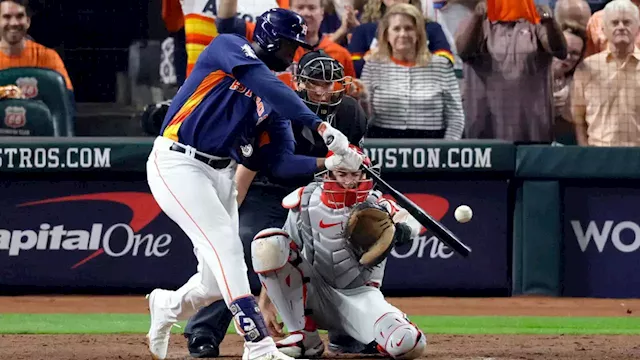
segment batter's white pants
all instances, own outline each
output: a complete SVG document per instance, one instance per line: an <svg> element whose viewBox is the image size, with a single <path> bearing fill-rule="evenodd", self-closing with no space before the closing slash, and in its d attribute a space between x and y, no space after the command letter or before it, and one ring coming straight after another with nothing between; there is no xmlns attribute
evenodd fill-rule
<svg viewBox="0 0 640 360"><path fill-rule="evenodd" d="M236 164L233 160L227 168L217 170L186 154L168 150L175 141L162 137L157 137L147 163L147 175L149 187L158 204L165 214L180 226L192 242L198 262L197 272L180 288L172 293L165 310L170 321L185 320L202 307L223 297L227 305L240 297L252 296L248 279L243 247L239 235L238 212L236 199L237 193L234 177ZM268 345L274 344L270 337Z"/></svg>

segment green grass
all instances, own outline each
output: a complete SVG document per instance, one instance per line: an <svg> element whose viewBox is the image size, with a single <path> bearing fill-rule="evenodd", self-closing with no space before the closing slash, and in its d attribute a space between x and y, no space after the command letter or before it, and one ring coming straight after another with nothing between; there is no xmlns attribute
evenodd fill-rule
<svg viewBox="0 0 640 360"><path fill-rule="evenodd" d="M428 333L435 334L532 334L549 335L564 334L568 335L589 334L619 334L640 335L640 317L560 317L458 316L414 316L410 319ZM109 334L126 333L143 334L148 331L149 321L148 315L140 314L0 314L0 334ZM181 328L174 327L172 332L181 333L184 327L184 322L180 322ZM233 328L229 327L229 332L233 332Z"/></svg>

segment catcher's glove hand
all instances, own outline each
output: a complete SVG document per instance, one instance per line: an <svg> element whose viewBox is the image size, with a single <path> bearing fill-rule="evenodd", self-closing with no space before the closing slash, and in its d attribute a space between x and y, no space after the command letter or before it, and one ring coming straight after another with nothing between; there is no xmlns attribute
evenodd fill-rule
<svg viewBox="0 0 640 360"><path fill-rule="evenodd" d="M368 202L363 202L354 207L349 217L344 235L347 240L358 249L364 252L360 258L360 264L367 266L373 266L377 265L384 260L393 247L395 242L395 225L388 211L380 205Z"/></svg>

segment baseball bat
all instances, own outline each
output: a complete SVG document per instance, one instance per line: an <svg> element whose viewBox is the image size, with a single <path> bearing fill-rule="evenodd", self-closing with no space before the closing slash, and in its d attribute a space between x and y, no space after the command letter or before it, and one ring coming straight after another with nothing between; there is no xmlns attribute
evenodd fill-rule
<svg viewBox="0 0 640 360"><path fill-rule="evenodd" d="M435 234L437 238L444 242L448 246L464 257L468 257L472 249L466 245L454 234L442 224L436 220L405 196L383 180L379 175L374 172L367 166L361 164L361 167L379 186L392 195L398 204L405 209L422 225ZM334 136L328 136L326 143L328 147L334 140Z"/></svg>
<svg viewBox="0 0 640 360"><path fill-rule="evenodd" d="M472 250L466 245L454 234L442 224L419 207L409 199L386 182L377 174L368 167L362 164L361 168L384 190L394 197L395 201L404 208L422 225L436 235L436 237L442 241L448 246L464 257L468 256Z"/></svg>

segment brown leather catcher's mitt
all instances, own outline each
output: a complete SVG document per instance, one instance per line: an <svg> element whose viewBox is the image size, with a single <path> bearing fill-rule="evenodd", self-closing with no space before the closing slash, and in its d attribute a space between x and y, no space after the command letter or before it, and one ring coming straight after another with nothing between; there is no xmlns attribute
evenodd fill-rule
<svg viewBox="0 0 640 360"><path fill-rule="evenodd" d="M345 231L345 238L352 244L364 252L360 259L360 264L368 266L374 266L380 263L387 255L391 250L394 244L395 225L388 211L380 205L366 201L355 206L350 215L347 223L347 227Z"/></svg>

